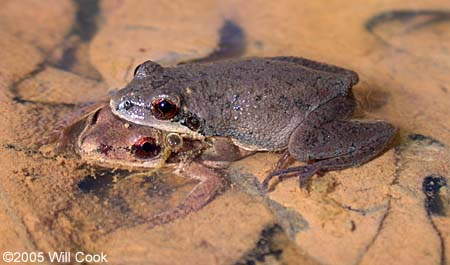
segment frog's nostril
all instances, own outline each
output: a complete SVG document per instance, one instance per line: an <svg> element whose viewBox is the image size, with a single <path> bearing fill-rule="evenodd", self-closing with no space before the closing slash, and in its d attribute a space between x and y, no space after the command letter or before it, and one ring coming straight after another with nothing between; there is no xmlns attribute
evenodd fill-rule
<svg viewBox="0 0 450 265"><path fill-rule="evenodd" d="M129 100L125 100L118 104L117 110L126 110L126 111L130 109L133 105L134 104L130 101Z"/></svg>

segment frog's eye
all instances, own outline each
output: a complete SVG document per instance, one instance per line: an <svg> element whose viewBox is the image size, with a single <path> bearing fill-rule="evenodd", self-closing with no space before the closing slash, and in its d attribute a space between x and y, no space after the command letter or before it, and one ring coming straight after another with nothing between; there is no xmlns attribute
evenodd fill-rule
<svg viewBox="0 0 450 265"><path fill-rule="evenodd" d="M137 158L142 159L146 159L155 157L160 154L161 150L161 146L157 145L155 139L151 137L143 137L139 139L133 144L133 145L131 149L132 152Z"/></svg>
<svg viewBox="0 0 450 265"><path fill-rule="evenodd" d="M171 100L167 98L158 98L153 101L151 105L151 110L156 119L165 120L172 119L177 114L179 109L176 103Z"/></svg>

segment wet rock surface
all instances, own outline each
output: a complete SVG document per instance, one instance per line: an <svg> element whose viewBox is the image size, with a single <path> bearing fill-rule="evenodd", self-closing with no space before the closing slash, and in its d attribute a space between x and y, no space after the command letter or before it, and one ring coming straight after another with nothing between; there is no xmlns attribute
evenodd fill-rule
<svg viewBox="0 0 450 265"><path fill-rule="evenodd" d="M35 1L3 1L0 5L0 104L2 108L0 132L0 236L0 251L81 251L108 254L108 264L442 264L448 264L450 257L449 189L450 141L450 76L450 6L448 1L435 0L412 5L407 1L340 2L289 1L278 3L229 1L220 4L208 1L185 2L95 1L76 0L51 3ZM130 80L134 67L148 58L169 65L204 58L214 60L226 56L272 56L276 55L301 56L350 68L358 72L361 80L354 90L359 106L358 116L370 119L386 119L400 130L392 149L364 165L314 178L309 192L299 189L295 178L279 183L273 192L266 194L260 190L260 183L275 165L280 154L260 153L234 163L228 170L231 186L201 210L171 223L150 229L141 219L178 204L197 182L162 172L139 179L127 178L129 170L99 167L83 162L74 153L55 154L50 146L39 144L51 136L51 131L58 122L88 103L108 99L108 91L122 87Z"/></svg>

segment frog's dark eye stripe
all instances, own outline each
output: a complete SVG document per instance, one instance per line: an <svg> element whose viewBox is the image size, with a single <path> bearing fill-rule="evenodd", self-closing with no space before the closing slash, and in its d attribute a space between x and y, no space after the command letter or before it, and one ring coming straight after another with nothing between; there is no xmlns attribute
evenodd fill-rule
<svg viewBox="0 0 450 265"><path fill-rule="evenodd" d="M177 115L179 109L177 105L174 102L169 99L165 98L158 98L153 101L151 105L151 110L156 119L165 120L171 119Z"/></svg>
<svg viewBox="0 0 450 265"><path fill-rule="evenodd" d="M159 146L156 142L154 138L150 137L142 137L135 142L132 147L131 150L135 157L141 159L146 159L155 157L159 155L161 151L161 146Z"/></svg>

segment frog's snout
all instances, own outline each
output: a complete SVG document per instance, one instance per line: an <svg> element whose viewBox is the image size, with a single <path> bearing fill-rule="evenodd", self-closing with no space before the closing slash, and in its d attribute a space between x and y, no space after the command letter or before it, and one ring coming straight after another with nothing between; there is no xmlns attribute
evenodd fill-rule
<svg viewBox="0 0 450 265"><path fill-rule="evenodd" d="M129 109L133 106L133 101L131 97L126 93L125 92L123 88L121 89L117 89L110 92L110 105L112 110L121 111L125 111Z"/></svg>
<svg viewBox="0 0 450 265"><path fill-rule="evenodd" d="M134 105L132 101L127 99L117 101L115 98L111 98L110 103L110 107L113 112L113 113L117 114L125 112L128 112Z"/></svg>

